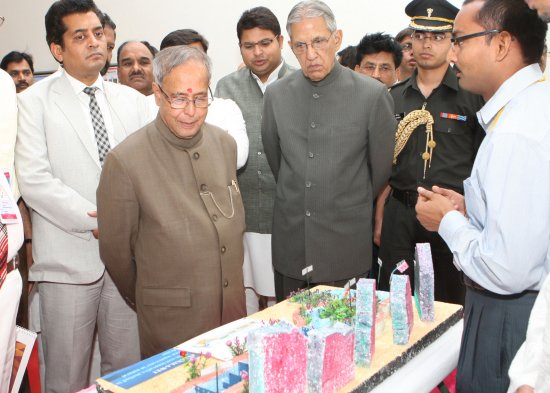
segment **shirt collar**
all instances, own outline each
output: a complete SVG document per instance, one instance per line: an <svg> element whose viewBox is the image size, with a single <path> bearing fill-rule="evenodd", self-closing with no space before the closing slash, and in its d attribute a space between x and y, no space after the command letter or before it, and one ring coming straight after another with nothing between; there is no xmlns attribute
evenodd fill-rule
<svg viewBox="0 0 550 393"><path fill-rule="evenodd" d="M527 87L541 79L542 73L539 65L535 63L525 67L516 72L501 85L496 92L477 113L478 119L485 130L489 127L493 119L501 109L517 95Z"/></svg>
<svg viewBox="0 0 550 393"><path fill-rule="evenodd" d="M83 92L84 88L89 86L78 80L72 76L64 70L62 72L65 74L71 85L74 91L77 95L82 92ZM90 87L96 87L104 93L103 80L100 74L98 72L98 77L96 80Z"/></svg>
<svg viewBox="0 0 550 393"><path fill-rule="evenodd" d="M251 71L250 72L252 76L257 82L260 86L264 86L264 88L265 88L274 82L279 78L279 73L285 61L281 60L281 62L277 67L277 68L272 71L265 83L261 81L259 77Z"/></svg>
<svg viewBox="0 0 550 393"><path fill-rule="evenodd" d="M445 74L439 86L444 85L456 91L459 91L458 79L455 72L450 65L449 65ZM412 88L420 92L417 82L418 70L415 68L410 78L404 83L405 87L402 92L403 96L408 88Z"/></svg>

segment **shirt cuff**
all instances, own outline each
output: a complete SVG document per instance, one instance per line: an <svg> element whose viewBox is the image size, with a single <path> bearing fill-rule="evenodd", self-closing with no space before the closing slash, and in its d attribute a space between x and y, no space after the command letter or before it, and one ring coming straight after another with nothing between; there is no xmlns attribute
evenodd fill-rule
<svg viewBox="0 0 550 393"><path fill-rule="evenodd" d="M447 244L450 250L453 251L451 245L457 231L464 226L468 225L468 219L458 211L452 210L445 214L442 220L441 220L438 232Z"/></svg>

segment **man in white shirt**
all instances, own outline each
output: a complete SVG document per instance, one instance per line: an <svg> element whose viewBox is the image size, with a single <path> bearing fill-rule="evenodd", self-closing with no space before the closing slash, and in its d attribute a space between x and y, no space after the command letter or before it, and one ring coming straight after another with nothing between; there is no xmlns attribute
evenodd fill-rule
<svg viewBox="0 0 550 393"><path fill-rule="evenodd" d="M510 363L525 338L530 311L550 267L550 138L550 90L538 64L543 48L547 27L521 0L467 0L455 20L451 61L455 63L461 87L482 95L486 103L478 113L478 119L487 134L478 152L470 177L464 182L465 198L452 191L435 187L430 191L420 188L416 209L419 220L429 230L437 230L453 253L455 266L462 271L467 288L464 317L464 332L458 365L457 392L506 392L510 381L507 376Z"/></svg>
<svg viewBox="0 0 550 393"><path fill-rule="evenodd" d="M29 280L37 282L40 295L40 318L45 370L45 392L74 392L86 387L94 333L97 326L101 356L101 375L115 370L140 360L136 315L117 290L99 257L96 211L96 191L104 159L109 150L148 121L148 108L145 97L131 88L103 81L99 73L106 61L107 44L103 32L102 14L91 0L61 0L52 4L46 15L46 39L53 57L64 66L57 76L48 78L19 94L19 124L15 154L16 167L21 195L32 209L34 266L30 269Z"/></svg>

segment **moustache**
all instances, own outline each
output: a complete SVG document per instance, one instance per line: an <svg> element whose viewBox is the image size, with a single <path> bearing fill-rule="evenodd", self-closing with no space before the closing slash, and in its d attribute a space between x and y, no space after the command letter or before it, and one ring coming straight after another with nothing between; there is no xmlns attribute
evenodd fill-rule
<svg viewBox="0 0 550 393"><path fill-rule="evenodd" d="M29 87L29 84L25 81L21 81L16 84L16 87L21 88L25 88Z"/></svg>
<svg viewBox="0 0 550 393"><path fill-rule="evenodd" d="M144 72L141 70L137 70L133 71L129 73L129 77L136 76L144 76Z"/></svg>

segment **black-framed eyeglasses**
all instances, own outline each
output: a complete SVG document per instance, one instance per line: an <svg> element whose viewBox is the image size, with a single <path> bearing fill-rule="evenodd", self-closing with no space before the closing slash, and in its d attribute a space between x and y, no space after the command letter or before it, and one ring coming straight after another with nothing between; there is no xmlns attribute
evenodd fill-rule
<svg viewBox="0 0 550 393"><path fill-rule="evenodd" d="M3 25L5 21L5 17L1 16L0 17L0 26L1 26Z"/></svg>
<svg viewBox="0 0 550 393"><path fill-rule="evenodd" d="M501 31L497 29L492 29L494 30L488 30L476 33L464 35L459 37L455 37L451 38L451 43L454 47L455 45L459 47L462 46L463 42L470 39L483 36L500 33Z"/></svg>
<svg viewBox="0 0 550 393"><path fill-rule="evenodd" d="M321 51L327 49L329 39L331 38L334 32L327 37L317 37L312 40L309 44L304 42L295 42L291 44L293 52L298 55L304 54L307 50L308 46L309 47L316 51Z"/></svg>
<svg viewBox="0 0 550 393"><path fill-rule="evenodd" d="M433 42L440 43L444 41L447 37L447 34L443 32L438 32L432 33L426 32L418 31L411 34L411 38L416 41L421 41L423 42L427 40L431 40Z"/></svg>
<svg viewBox="0 0 550 393"><path fill-rule="evenodd" d="M253 51L257 45L259 47L262 49L267 49L279 36L280 35L276 35L272 38L266 38L256 42L247 42L239 43L239 47L244 50L247 51Z"/></svg>
<svg viewBox="0 0 550 393"><path fill-rule="evenodd" d="M194 99L190 99L184 96L178 96L174 98L170 98L164 91L160 85L156 85L160 88L159 89L169 103L172 109L185 109L192 102L195 108L206 108L212 103L213 99L212 93L209 86L209 91L208 95L195 97Z"/></svg>

